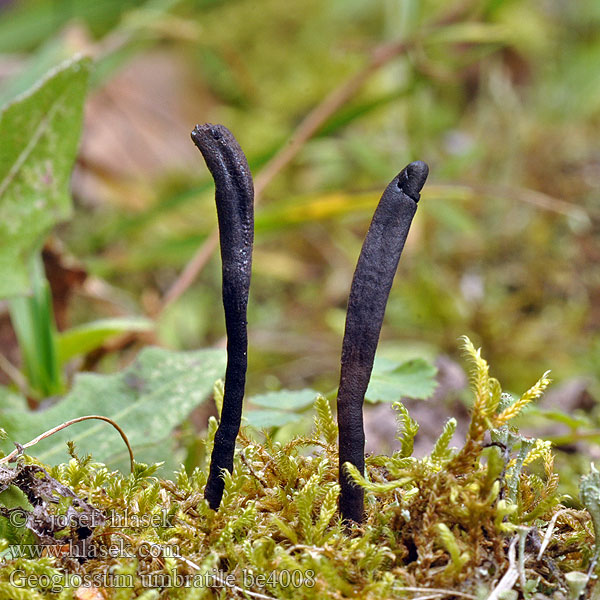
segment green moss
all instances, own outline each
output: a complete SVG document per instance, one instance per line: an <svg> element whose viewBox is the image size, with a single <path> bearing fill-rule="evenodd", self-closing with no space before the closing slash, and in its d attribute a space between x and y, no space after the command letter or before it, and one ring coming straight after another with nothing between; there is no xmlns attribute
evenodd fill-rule
<svg viewBox="0 0 600 600"><path fill-rule="evenodd" d="M370 598L415 597L410 588L438 588L486 598L506 573L512 574L519 594L567 592L570 572L585 572L594 556L594 537L588 512L562 505L549 442L523 437L508 425L524 406L539 397L550 382L545 375L517 401L508 401L478 350L466 339L465 348L472 365L474 399L470 427L462 449L447 447L457 424L453 419L444 425L430 455L420 459L410 456L418 426L399 404L401 450L391 456L368 456L365 477L351 469L353 479L367 490L365 523L347 528L336 513L338 500L336 427L327 399L318 397L313 437L295 439L285 446L267 437L261 444L241 433L233 474L225 474L225 492L219 513L210 510L203 497L207 469L179 473L175 482L154 477L156 466L137 465L134 474L109 473L103 465L75 457L67 464L49 468L50 474L112 518L93 533L96 557L81 563L70 557L8 560L0 570L0 590L5 598L70 598L75 589L66 589L60 594L48 587L12 589L11 576L16 570L51 575L59 582L71 577L121 577L121 589L97 584L104 595L89 597L118 599L139 598ZM205 445L210 447L216 426L213 421ZM118 549L119 556L110 556L111 548ZM182 576L190 585L181 587ZM543 538L550 531L547 545Z"/></svg>

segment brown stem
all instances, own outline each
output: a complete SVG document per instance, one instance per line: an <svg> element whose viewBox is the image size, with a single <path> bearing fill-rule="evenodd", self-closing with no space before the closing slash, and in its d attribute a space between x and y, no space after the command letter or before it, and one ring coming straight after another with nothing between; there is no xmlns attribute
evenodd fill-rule
<svg viewBox="0 0 600 600"><path fill-rule="evenodd" d="M41 434L29 442L19 447L6 456L0 459L0 464L10 462L21 454L23 450L35 445L41 441L62 430L76 423L88 420L102 420L112 425L119 433L127 447L129 453L130 463L130 469L133 474L135 466L133 451L126 435L122 428L114 421L107 417L99 415L86 415L65 422Z"/></svg>

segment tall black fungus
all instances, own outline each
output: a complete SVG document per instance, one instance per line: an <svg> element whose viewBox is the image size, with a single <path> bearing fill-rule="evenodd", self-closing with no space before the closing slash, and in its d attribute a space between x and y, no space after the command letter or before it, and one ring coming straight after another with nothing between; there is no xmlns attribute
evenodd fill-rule
<svg viewBox="0 0 600 600"><path fill-rule="evenodd" d="M342 350L340 382L337 401L339 444L340 511L344 520L362 521L364 509L364 493L350 478L344 466L348 461L362 473L365 465L364 452L365 440L362 414L364 398L369 382L386 306L395 273L420 197L420 193L428 174L428 167L424 162L418 161L410 164L389 184L382 196L366 235L354 275L350 292Z"/></svg>
<svg viewBox="0 0 600 600"><path fill-rule="evenodd" d="M245 155L231 132L222 125L205 124L195 127L191 135L193 141L201 152L214 179L216 188L215 196L218 216L222 265L222 292L227 334L227 363L223 403L220 422L215 438L205 496L211 508L217 510L221 502L224 486L222 470L232 471L236 439L240 428L247 366L247 307L251 273L252 251L254 231L253 201L254 193L252 176Z"/></svg>

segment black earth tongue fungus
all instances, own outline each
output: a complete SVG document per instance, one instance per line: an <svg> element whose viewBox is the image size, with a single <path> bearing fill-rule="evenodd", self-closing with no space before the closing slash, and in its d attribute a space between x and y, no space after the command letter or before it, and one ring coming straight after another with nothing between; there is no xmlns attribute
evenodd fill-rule
<svg viewBox="0 0 600 600"><path fill-rule="evenodd" d="M344 467L345 463L351 463L363 474L365 465L364 449L365 443L363 424L363 404L371 374L387 301L398 264L420 197L420 192L426 180L429 169L425 162L417 161L410 164L388 185L381 198L364 241L353 279L349 297L341 360L341 372L337 403L339 435L339 475L341 490L339 505L342 518L347 522L353 521L359 523L363 520L364 506L364 491L355 485Z"/></svg>
<svg viewBox="0 0 600 600"><path fill-rule="evenodd" d="M215 197L218 217L222 263L222 292L227 334L227 363L222 411L219 425L215 438L205 496L211 508L217 510L221 502L224 488L223 469L232 472L236 438L240 428L247 367L247 307L251 273L252 251L254 231L253 199L254 193L252 176L245 155L232 133L222 125L205 124L196 126L191 135L193 142L201 152L215 182L216 190Z"/></svg>

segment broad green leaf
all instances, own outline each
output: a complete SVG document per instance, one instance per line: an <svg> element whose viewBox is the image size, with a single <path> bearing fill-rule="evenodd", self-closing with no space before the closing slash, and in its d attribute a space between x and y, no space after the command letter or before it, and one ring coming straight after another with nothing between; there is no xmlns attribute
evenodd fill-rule
<svg viewBox="0 0 600 600"><path fill-rule="evenodd" d="M122 427L134 449L165 438L185 419L192 410L210 395L215 380L223 376L225 368L225 352L220 350L205 350L190 352L175 352L159 348L145 348L131 365L117 374L107 375L88 373L79 374L69 394L52 407L40 412L5 411L2 416L2 424L13 442L25 443L43 432L72 418L87 414L95 414L110 417ZM74 440L80 454L91 453L95 459L110 464L113 457L123 451L123 443L119 435L109 424L98 421L86 421L72 426L28 449L28 453L47 463L61 462L67 459L66 440ZM4 441L0 445L3 450L11 450L13 445ZM144 452L136 453L137 461L145 462Z"/></svg>
<svg viewBox="0 0 600 600"><path fill-rule="evenodd" d="M152 320L140 317L127 317L125 318L102 319L71 328L58 334L58 346L59 362L64 363L76 356L85 354L101 346L106 340L115 335L130 332L152 331L154 324Z"/></svg>
<svg viewBox="0 0 600 600"><path fill-rule="evenodd" d="M245 417L247 423L257 429L266 429L274 427L279 427L302 420L302 416L296 413L277 410L263 409L254 410L248 411Z"/></svg>
<svg viewBox="0 0 600 600"><path fill-rule="evenodd" d="M253 405L283 411L298 411L314 404L316 398L318 393L312 389L294 390L296 391L282 389L251 397L249 400Z"/></svg>
<svg viewBox="0 0 600 600"><path fill-rule="evenodd" d="M38 81L43 78L46 73L55 66L68 59L72 54L72 49L64 39L58 38L51 38L41 46L31 55L28 58L25 65L12 77L2 82L2 86L0 86L0 106L12 100L29 89Z"/></svg>
<svg viewBox="0 0 600 600"><path fill-rule="evenodd" d="M4 386L0 386L0 415L6 410L27 410L27 401L19 394Z"/></svg>
<svg viewBox="0 0 600 600"><path fill-rule="evenodd" d="M70 175L77 152L81 130L84 100L89 76L89 59L76 59L63 64L38 85L0 111L0 237L2 244L0 251L0 298L24 295L30 290L29 269L30 258L39 248L45 236L56 223L69 218L72 209L69 188Z"/></svg>
<svg viewBox="0 0 600 600"><path fill-rule="evenodd" d="M288 390L284 389L254 396L249 399L252 404L263 408L248 411L245 416L247 423L258 429L266 429L274 427L282 427L289 424L299 422L303 418L298 412L314 404L318 392L311 389L295 390Z"/></svg>
<svg viewBox="0 0 600 600"><path fill-rule="evenodd" d="M424 359L414 359L400 364L382 357L376 357L370 383L365 398L370 402L395 402L404 397L419 399L429 398L433 393L437 384L435 378L437 369Z"/></svg>
<svg viewBox="0 0 600 600"><path fill-rule="evenodd" d="M136 455L143 457L143 462L149 465L157 463L162 463L159 469L160 473L163 477L170 478L172 474L180 468L184 457L184 450L178 446L177 441L170 431L168 436L160 440L156 439L148 440L148 444L137 444L134 450ZM111 456L110 462L111 468L119 471L123 473L129 473L130 469L130 463L129 454L124 444L122 444L122 449Z"/></svg>

